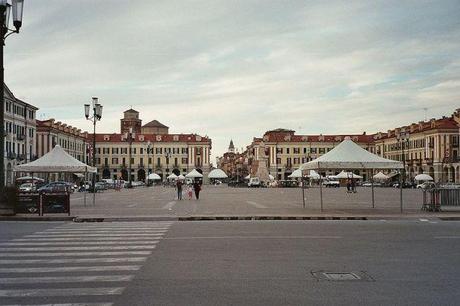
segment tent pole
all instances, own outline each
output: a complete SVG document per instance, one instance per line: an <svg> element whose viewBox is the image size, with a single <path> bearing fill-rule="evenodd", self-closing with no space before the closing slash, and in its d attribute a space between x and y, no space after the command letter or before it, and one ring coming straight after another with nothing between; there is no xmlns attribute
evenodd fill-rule
<svg viewBox="0 0 460 306"><path fill-rule="evenodd" d="M320 200L321 212L323 212L323 200L322 185L322 179L321 174L319 174L320 176ZM319 173L319 168L318 171Z"/></svg>
<svg viewBox="0 0 460 306"><path fill-rule="evenodd" d="M303 175L302 176L301 180L302 184L302 194L303 204L303 208L307 207L306 206L305 199L305 181Z"/></svg>
<svg viewBox="0 0 460 306"><path fill-rule="evenodd" d="M372 196L372 208L375 208L375 203L374 188L374 179L373 177L374 169L372 169L371 174L371 180Z"/></svg>
<svg viewBox="0 0 460 306"><path fill-rule="evenodd" d="M87 194L86 185L87 169L87 166L85 170L85 175L83 183L84 191L84 207L86 207L86 202L87 202L86 198Z"/></svg>
<svg viewBox="0 0 460 306"><path fill-rule="evenodd" d="M399 178L400 195L400 212L403 213L403 185L402 187L403 183L402 176L402 171L400 171Z"/></svg>

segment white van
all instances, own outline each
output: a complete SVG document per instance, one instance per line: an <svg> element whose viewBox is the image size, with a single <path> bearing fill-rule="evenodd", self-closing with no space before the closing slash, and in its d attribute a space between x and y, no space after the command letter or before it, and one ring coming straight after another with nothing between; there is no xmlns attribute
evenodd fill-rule
<svg viewBox="0 0 460 306"><path fill-rule="evenodd" d="M260 181L259 177L253 177L251 178L250 178L248 183L248 187L260 187Z"/></svg>

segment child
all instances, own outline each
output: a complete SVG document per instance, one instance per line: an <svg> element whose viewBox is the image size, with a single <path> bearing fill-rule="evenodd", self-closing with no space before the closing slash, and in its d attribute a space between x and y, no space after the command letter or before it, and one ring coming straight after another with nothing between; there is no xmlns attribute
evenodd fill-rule
<svg viewBox="0 0 460 306"><path fill-rule="evenodd" d="M189 200L191 200L193 196L193 189L191 185L189 185L187 189L187 192Z"/></svg>

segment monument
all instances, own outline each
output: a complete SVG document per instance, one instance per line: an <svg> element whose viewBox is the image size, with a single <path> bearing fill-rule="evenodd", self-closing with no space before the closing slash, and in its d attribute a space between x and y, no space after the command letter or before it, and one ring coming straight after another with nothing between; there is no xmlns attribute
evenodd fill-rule
<svg viewBox="0 0 460 306"><path fill-rule="evenodd" d="M257 167L256 176L259 177L260 181L266 183L270 182L269 174L267 165L268 161L268 158L266 154L266 149L265 145L263 141L261 141L258 150Z"/></svg>

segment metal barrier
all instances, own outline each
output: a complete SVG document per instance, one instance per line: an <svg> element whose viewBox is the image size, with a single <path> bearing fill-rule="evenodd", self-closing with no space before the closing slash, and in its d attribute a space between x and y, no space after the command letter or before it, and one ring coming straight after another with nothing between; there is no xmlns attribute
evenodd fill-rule
<svg viewBox="0 0 460 306"><path fill-rule="evenodd" d="M433 211L440 211L441 207L448 206L460 206L460 189L456 188L435 188L431 189L427 189L423 190L423 201L422 210Z"/></svg>
<svg viewBox="0 0 460 306"><path fill-rule="evenodd" d="M70 215L70 194L67 192L41 193L36 192L34 193L18 193L18 202L15 209L16 213L20 213L37 214L42 217L46 213L65 213Z"/></svg>

